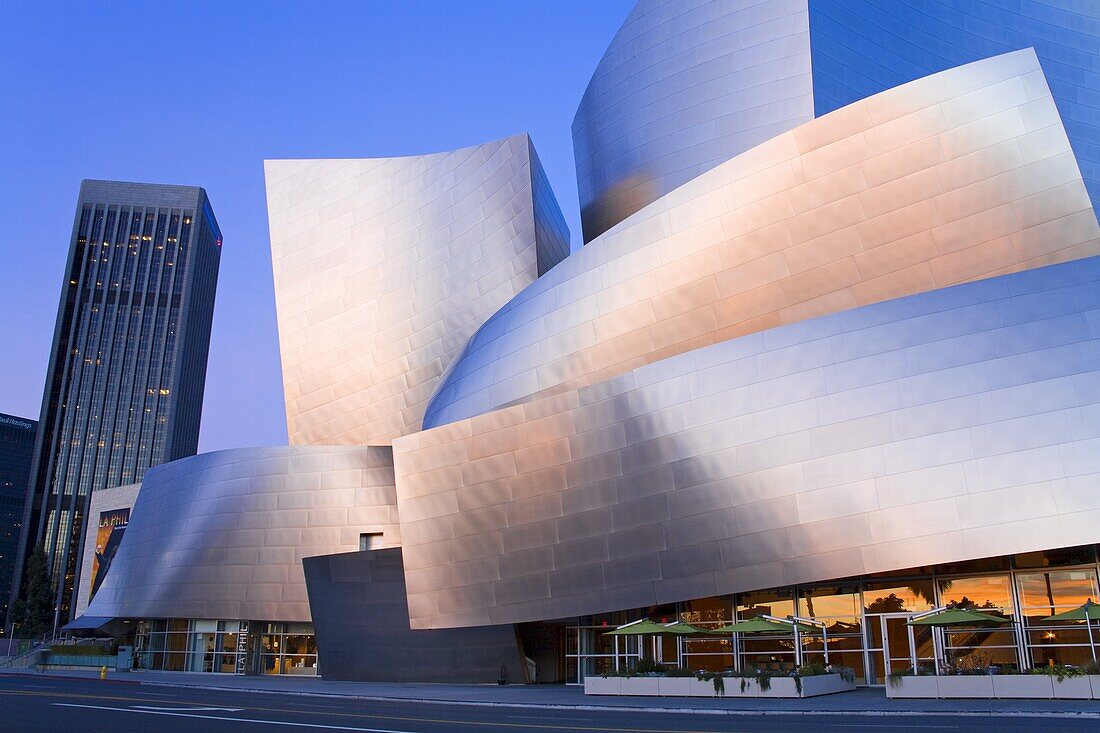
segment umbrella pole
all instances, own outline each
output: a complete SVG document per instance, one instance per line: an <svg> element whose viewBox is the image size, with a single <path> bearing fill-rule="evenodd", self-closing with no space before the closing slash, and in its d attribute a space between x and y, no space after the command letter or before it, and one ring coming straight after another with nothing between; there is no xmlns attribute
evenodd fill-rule
<svg viewBox="0 0 1100 733"><path fill-rule="evenodd" d="M830 665L829 664L829 659L827 635L827 627L823 626L822 630L823 638L823 643L824 661L826 666Z"/></svg>
<svg viewBox="0 0 1100 733"><path fill-rule="evenodd" d="M802 658L801 637L799 631L797 622L795 622L793 626L794 630L795 654L795 663L796 667L802 667Z"/></svg>
<svg viewBox="0 0 1100 733"><path fill-rule="evenodd" d="M618 636L615 636L613 642L614 640L614 668L617 673L620 668L619 647Z"/></svg>
<svg viewBox="0 0 1100 733"><path fill-rule="evenodd" d="M1088 615L1086 611L1086 624L1088 631L1090 650L1093 662L1097 662L1097 656L1094 642L1091 619L1088 618Z"/></svg>

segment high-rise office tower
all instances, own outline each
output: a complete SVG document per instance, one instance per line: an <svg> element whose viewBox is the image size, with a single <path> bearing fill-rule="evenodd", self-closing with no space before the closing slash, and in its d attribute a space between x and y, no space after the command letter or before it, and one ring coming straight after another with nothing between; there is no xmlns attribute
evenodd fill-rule
<svg viewBox="0 0 1100 733"><path fill-rule="evenodd" d="M36 433L36 421L0 413L0 619L6 615L22 530L24 510Z"/></svg>
<svg viewBox="0 0 1100 733"><path fill-rule="evenodd" d="M32 492L25 512L26 540L21 546L20 568L34 545L44 544L57 594L59 622L67 621L78 568L91 491L141 481L146 468L196 453L222 236L203 188L88 180L81 185L53 341L32 470Z"/></svg>

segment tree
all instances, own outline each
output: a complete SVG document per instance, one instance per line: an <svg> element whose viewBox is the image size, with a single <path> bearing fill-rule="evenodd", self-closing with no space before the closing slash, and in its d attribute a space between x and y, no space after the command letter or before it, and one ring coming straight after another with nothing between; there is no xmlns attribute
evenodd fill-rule
<svg viewBox="0 0 1100 733"><path fill-rule="evenodd" d="M32 638L41 636L52 630L54 617L54 600L53 587L44 546L39 545L29 557L24 578L23 596L12 605L13 620L18 628L19 634L25 638Z"/></svg>

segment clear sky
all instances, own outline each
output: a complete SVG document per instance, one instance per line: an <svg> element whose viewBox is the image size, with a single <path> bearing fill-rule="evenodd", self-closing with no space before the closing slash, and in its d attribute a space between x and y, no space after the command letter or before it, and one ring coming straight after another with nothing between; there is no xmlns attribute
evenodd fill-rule
<svg viewBox="0 0 1100 733"><path fill-rule="evenodd" d="M529 131L578 245L580 230L570 124L592 70L635 0L364 0L347 2L256 0L60 3L43 0L7 0L0 25L0 329L0 412L37 418L79 183L84 178L199 185L208 190L224 239L199 450L286 442L262 165L263 158L397 156L452 149Z"/></svg>

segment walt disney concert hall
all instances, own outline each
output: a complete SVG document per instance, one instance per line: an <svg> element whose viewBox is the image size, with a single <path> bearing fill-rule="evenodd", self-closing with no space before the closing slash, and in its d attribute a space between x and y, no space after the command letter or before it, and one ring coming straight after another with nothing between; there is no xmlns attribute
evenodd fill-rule
<svg viewBox="0 0 1100 733"><path fill-rule="evenodd" d="M572 239L529 136L522 134L450 152L384 159L268 160L266 181L289 445L207 453L152 469L137 492L124 540L85 612L87 628L114 619L133 630L139 667L234 673L322 674L330 679L574 683L611 668L621 652L603 631L643 617L715 627L762 615L811 618L827 629L830 656L870 686L941 647L1023 667L1088 660L1085 632L1042 620L1100 595L1100 226L1100 9L1084 3L833 0L640 0L607 47L580 102L572 127L583 230ZM794 638L730 636L661 639L654 654L669 665L710 670L795 659ZM953 603L1015 619L1011 629L937 637L905 627L910 614ZM822 653L822 639L811 632L797 640L806 659Z"/></svg>

